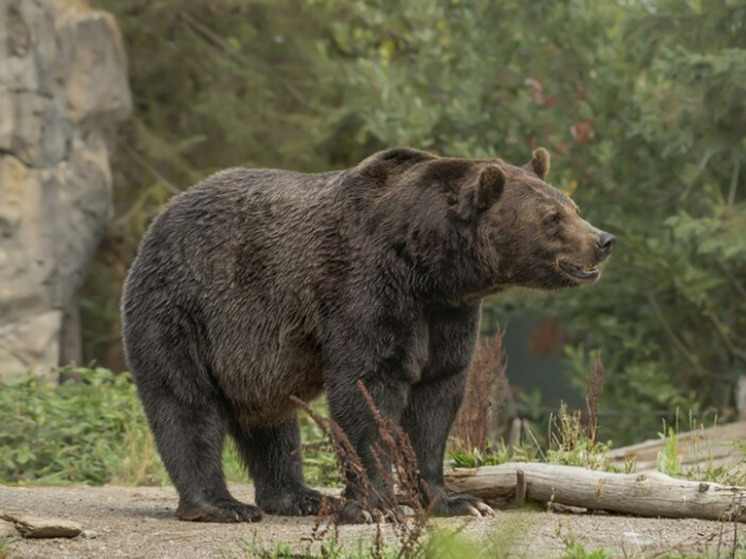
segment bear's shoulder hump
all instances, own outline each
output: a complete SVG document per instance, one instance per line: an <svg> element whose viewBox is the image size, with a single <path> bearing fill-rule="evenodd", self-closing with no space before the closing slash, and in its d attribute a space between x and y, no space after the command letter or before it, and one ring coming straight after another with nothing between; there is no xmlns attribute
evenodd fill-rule
<svg viewBox="0 0 746 559"><path fill-rule="evenodd" d="M388 177L392 174L399 174L419 163L440 159L437 155L424 151L406 147L397 147L378 152L370 156L357 165L355 169L359 175L375 180L377 182L385 182Z"/></svg>

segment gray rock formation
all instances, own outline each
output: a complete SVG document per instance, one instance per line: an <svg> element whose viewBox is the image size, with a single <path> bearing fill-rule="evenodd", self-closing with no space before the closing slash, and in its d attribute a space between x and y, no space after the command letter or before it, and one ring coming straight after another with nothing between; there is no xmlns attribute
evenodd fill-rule
<svg viewBox="0 0 746 559"><path fill-rule="evenodd" d="M0 375L5 378L31 370L45 370L59 363L59 341L62 317L84 277L88 265L101 238L111 211L112 181L108 159L108 143L117 124L129 115L132 103L127 80L126 59L120 33L110 14L92 10L74 0L1 0L0 5Z"/></svg>

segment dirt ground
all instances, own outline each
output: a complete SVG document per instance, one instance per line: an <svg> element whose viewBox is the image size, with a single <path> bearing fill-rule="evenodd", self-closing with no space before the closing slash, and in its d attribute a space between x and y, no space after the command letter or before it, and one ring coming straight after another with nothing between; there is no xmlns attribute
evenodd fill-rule
<svg viewBox="0 0 746 559"><path fill-rule="evenodd" d="M175 519L176 494L172 488L124 487L0 487L0 514L23 514L74 521L93 533L91 538L55 539L13 539L10 548L10 558L162 558L185 559L215 557L244 558L254 556L241 541L263 545L267 549L273 549L277 543L289 544L301 551L311 544L313 518L289 518L269 516L255 524L205 524L182 522ZM509 549L510 557L561 557L567 547L558 533L572 532L576 541L589 549L614 548L621 557L652 557L664 551L715 552L720 548L724 556L733 539L734 525L696 520L647 519L599 514L576 514L511 510L498 512L495 518L471 519L437 519L436 525L456 529L464 527L463 534L473 542L488 544L500 540L502 550ZM375 526L342 526L339 538L344 544L373 539ZM253 491L250 485L232 485L232 492L240 499L252 502Z"/></svg>

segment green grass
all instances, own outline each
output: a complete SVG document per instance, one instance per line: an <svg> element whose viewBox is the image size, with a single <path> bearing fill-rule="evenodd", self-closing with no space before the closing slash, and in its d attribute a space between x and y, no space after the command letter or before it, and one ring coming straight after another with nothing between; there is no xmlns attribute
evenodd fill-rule
<svg viewBox="0 0 746 559"><path fill-rule="evenodd" d="M525 522L515 522L508 519L505 525L499 525L497 531L483 542L476 543L457 531L443 529L426 531L414 551L405 555L401 554L401 544L389 541L378 546L372 541L359 541L345 546L335 542L333 538L293 546L285 544L265 545L255 539L250 541L243 539L238 540L244 555L222 554L225 559L393 559L403 558L410 559L507 559L513 557L532 557L526 553L530 548L520 545L526 528ZM709 541L702 550L651 550L647 552L640 550L622 550L605 547L597 548L588 547L577 540L571 530L561 528L555 536L563 543L562 559L611 559L622 556L639 559L650 557L657 559L723 559L727 558L746 559L746 547L740 543L734 547L718 546L717 541Z"/></svg>
<svg viewBox="0 0 746 559"><path fill-rule="evenodd" d="M452 466L471 468L519 461L532 462L540 462L576 466L592 469L610 469L606 459L610 448L609 444L595 441L588 436L580 412L570 412L563 403L559 413L550 417L547 449L540 444L527 425L524 425L524 434L520 444L509 448L502 442L487 450L474 449L468 452L463 450L453 450L449 454Z"/></svg>
<svg viewBox="0 0 746 559"><path fill-rule="evenodd" d="M239 544L245 554L240 556L222 554L227 559L246 559L250 558L271 559L395 559L403 557L410 559L461 559L466 557L476 559L497 559L509 556L502 550L503 542L496 540L488 545L477 545L458 533L450 530L429 530L421 538L413 551L403 555L401 543L388 541L377 544L374 539L362 540L346 545L338 544L333 537L296 546L278 543L273 546L268 546L257 540L239 539Z"/></svg>
<svg viewBox="0 0 746 559"><path fill-rule="evenodd" d="M531 549L524 544L527 530L543 521L539 519L527 521L526 517L506 516L494 525L493 533L481 541L476 542L457 529L436 527L431 524L406 554L402 554L402 543L390 539L395 530L387 530L388 540L377 545L373 536L344 546L336 542L332 533L327 539L303 543L266 545L255 537L251 540L238 539L244 555L223 554L224 559L317 559L392 559L396 558L415 559L507 559L511 557L533 557L526 552ZM570 530L560 530L556 535L564 546L562 559L608 559L618 556L618 552L608 548L591 549L578 542Z"/></svg>
<svg viewBox="0 0 746 559"><path fill-rule="evenodd" d="M677 477L681 475L681 466L678 454L679 450L676 430L670 426L666 429L664 424L664 432L659 435L663 441L663 448L658 454L656 465L657 470L673 477Z"/></svg>
<svg viewBox="0 0 746 559"><path fill-rule="evenodd" d="M717 466L713 465L714 460L706 460L696 465L682 466L679 454L680 449L678 437L679 428L677 419L675 426L667 426L664 422L662 432L658 434L664 444L658 454L656 462L656 469L664 474L696 481L709 481L731 486L746 486L746 441L732 441L733 446L737 448L743 457L739 462ZM690 414L688 430L694 432L692 448L696 450L699 445L706 446L703 432L701 441L697 432L703 431L703 426L697 423Z"/></svg>
<svg viewBox="0 0 746 559"><path fill-rule="evenodd" d="M10 556L11 546L11 541L6 538L0 537L0 559L6 559Z"/></svg>
<svg viewBox="0 0 746 559"><path fill-rule="evenodd" d="M327 540L308 545L302 549L278 542L274 547L267 547L254 540L250 542L244 539L239 539L239 544L245 554L242 558L279 559L313 559L317 558L330 559L367 559L371 558L384 559L396 559L399 555L399 547L394 545L384 545L377 549L371 542L361 540L352 545L347 546L339 545L332 539Z"/></svg>
<svg viewBox="0 0 746 559"><path fill-rule="evenodd" d="M410 559L503 559L529 557L524 549L512 552L498 541L489 542L485 545L477 545L460 536L449 533L431 533L422 547L415 552L404 556L399 545L390 543L377 548L369 542L360 541L348 546L338 545L331 541L319 542L312 546L301 549L283 544L277 544L273 547L266 547L254 542L240 542L245 555L222 554L223 559L397 559L401 558ZM612 559L618 557L638 558L652 557L659 559L746 559L746 550L742 545L732 548L718 550L716 546L702 551L677 551L646 553L628 551L626 555L619 550L608 548L589 548L576 541L566 543L560 559Z"/></svg>
<svg viewBox="0 0 746 559"><path fill-rule="evenodd" d="M614 552L616 551L607 548L589 549L578 543L574 543L567 546L562 558L563 559L612 559L618 555Z"/></svg>
<svg viewBox="0 0 746 559"><path fill-rule="evenodd" d="M661 554L655 555L655 559L746 559L746 548L741 542L734 547L730 547L718 549L717 545L710 545L710 547L702 551L675 551L665 552Z"/></svg>

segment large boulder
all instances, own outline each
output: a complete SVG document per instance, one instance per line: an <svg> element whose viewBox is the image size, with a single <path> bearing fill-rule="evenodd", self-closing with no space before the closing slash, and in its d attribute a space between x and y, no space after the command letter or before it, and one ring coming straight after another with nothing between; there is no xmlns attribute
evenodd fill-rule
<svg viewBox="0 0 746 559"><path fill-rule="evenodd" d="M82 281L110 215L112 184L108 155L115 126L131 113L132 102L128 85L126 59L120 32L111 16L71 0L4 0L0 5L0 376L7 378L31 370L46 370L59 364L61 321Z"/></svg>

